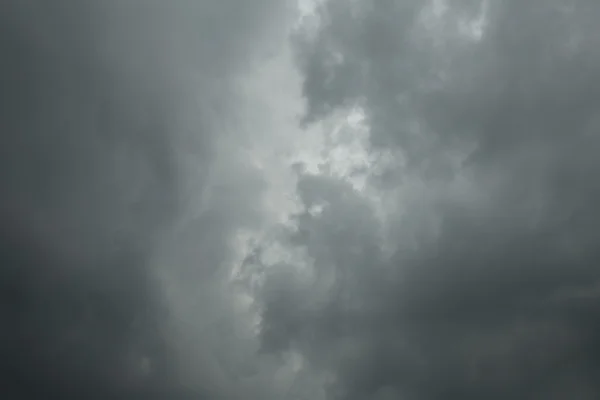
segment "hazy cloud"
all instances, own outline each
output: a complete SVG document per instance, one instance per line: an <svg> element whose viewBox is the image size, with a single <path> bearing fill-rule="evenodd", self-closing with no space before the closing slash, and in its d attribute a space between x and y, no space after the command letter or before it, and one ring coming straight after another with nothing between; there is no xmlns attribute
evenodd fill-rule
<svg viewBox="0 0 600 400"><path fill-rule="evenodd" d="M198 287L180 289L181 298L219 283L214 271L218 270L234 229L249 222L260 208L260 177L241 162L235 145L227 146L224 138L237 136L235 118L240 106L238 81L277 45L289 20L289 3L277 1L77 1L63 0L50 3L34 1L4 1L0 7L1 34L0 99L1 158L2 292L1 390L5 397L18 398L218 398L220 393L207 394L212 377L199 369L192 371L195 393L183 394L177 357L192 348L176 349L172 343L185 325L173 317L183 304L166 296L164 282L154 276L154 266L178 285L186 278L195 280ZM236 319L224 294L209 296L211 307L185 316L197 319L222 314L224 319ZM182 234L195 238L178 244L178 260L162 249ZM208 206L202 203L207 191L214 193ZM220 337L212 337L212 346L223 343ZM164 258L174 263L157 267Z"/></svg>

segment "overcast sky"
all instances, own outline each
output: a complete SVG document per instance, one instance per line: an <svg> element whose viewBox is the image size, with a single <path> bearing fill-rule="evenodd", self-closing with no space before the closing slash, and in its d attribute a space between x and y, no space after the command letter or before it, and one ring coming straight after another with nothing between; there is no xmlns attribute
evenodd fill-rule
<svg viewBox="0 0 600 400"><path fill-rule="evenodd" d="M600 387L600 215L593 204L600 204L600 2L591 0L291 0L5 0L0 3L0 267L0 392L5 398L296 400L572 400L598 399Z"/></svg>

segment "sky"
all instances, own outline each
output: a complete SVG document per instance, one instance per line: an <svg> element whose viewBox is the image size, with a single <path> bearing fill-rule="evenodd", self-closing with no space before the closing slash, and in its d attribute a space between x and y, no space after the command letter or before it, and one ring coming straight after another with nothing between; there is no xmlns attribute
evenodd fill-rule
<svg viewBox="0 0 600 400"><path fill-rule="evenodd" d="M599 185L600 115L600 3L590 0L108 0L3 0L0 5L0 249L0 393L11 399L375 400L597 399L600 388L600 243Z"/></svg>

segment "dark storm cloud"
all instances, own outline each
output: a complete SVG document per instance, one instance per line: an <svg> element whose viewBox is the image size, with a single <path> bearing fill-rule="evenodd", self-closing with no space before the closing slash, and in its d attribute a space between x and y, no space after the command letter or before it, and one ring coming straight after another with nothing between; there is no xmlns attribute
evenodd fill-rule
<svg viewBox="0 0 600 400"><path fill-rule="evenodd" d="M598 204L600 192L596 177L600 170L598 132L600 65L598 48L600 5L591 1L489 1L486 13L487 24L482 39L461 37L451 25L454 18L478 14L478 2L448 2L444 34L435 37L421 26L423 2L400 1L330 1L319 11L320 29L297 37L298 60L304 73L309 123L338 108L359 103L364 109L371 128L373 148L389 147L403 151L411 162L408 169L392 171L395 176L423 182L428 189L407 205L405 214L397 217L394 240L399 249L388 258L377 235L379 223L364 198L349 185L329 178L301 175L298 191L308 210L314 204L326 205L321 214L302 213L295 217L298 229L290 232L287 245L303 248L314 265L314 279L287 271L270 273L262 290L264 346L272 351L297 350L306 356L312 366L336 377L329 396L342 399L571 399L593 399L600 393L600 329ZM393 179L382 187L383 193L404 181ZM451 170L454 155L463 154L465 160Z"/></svg>
<svg viewBox="0 0 600 400"><path fill-rule="evenodd" d="M0 184L2 188L0 203L0 284L2 331L0 338L0 391L3 397L24 399L51 398L181 398L183 389L168 389L175 381L173 363L161 331L165 305L148 269L154 245L181 210L181 194L188 186L183 156L195 157L193 184L203 188L207 168L213 161L213 144L233 90L230 79L243 71L270 32L268 20L282 14L285 2L249 1L62 1L6 1L0 5ZM145 381L138 377L142 355L149 355L152 373ZM207 398L197 392L193 398Z"/></svg>

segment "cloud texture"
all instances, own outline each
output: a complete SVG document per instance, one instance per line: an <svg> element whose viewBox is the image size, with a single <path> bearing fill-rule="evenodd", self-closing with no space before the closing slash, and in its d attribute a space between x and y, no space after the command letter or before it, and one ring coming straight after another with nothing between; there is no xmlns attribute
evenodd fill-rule
<svg viewBox="0 0 600 400"><path fill-rule="evenodd" d="M600 285L598 224L600 99L599 4L591 0L482 1L332 0L320 2L296 25L293 2L277 0L142 1L8 0L0 4L0 175L3 191L0 200L0 392L8 398L177 399L445 400L450 399L595 399L600 391Z"/></svg>
<svg viewBox="0 0 600 400"><path fill-rule="evenodd" d="M372 152L394 151L396 162L369 177L370 186L391 205L383 222L365 194L343 180L318 174L300 174L298 190L307 211L298 214L284 244L304 251L307 266L294 274L292 268L267 269L264 287L263 345L272 351L298 351L329 379L329 399L539 399L596 398L598 391L598 216L595 210L600 192L595 177L597 170L599 85L598 28L592 21L600 10L593 1L463 1L451 2L387 1L331 1L319 6L314 21L296 36L297 56L305 77L304 91L308 104L306 123L317 121L337 109L361 106L370 130Z"/></svg>

